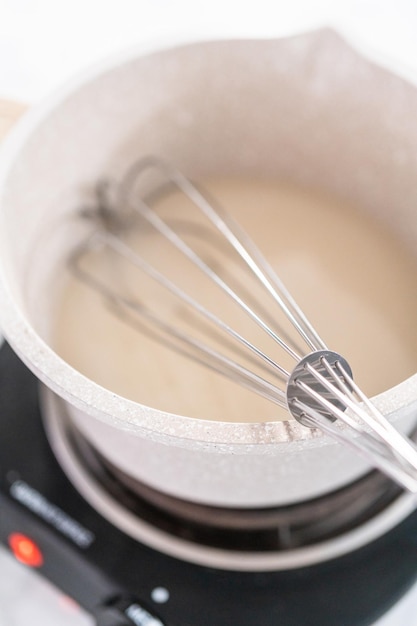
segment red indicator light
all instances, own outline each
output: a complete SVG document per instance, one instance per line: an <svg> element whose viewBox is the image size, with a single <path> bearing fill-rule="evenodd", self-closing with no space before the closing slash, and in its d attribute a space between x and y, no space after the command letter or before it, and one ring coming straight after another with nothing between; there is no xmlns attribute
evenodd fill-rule
<svg viewBox="0 0 417 626"><path fill-rule="evenodd" d="M16 559L26 565L32 567L40 567L44 561L42 553L34 541L22 534L18 533L13 533L9 536L8 541L9 545Z"/></svg>

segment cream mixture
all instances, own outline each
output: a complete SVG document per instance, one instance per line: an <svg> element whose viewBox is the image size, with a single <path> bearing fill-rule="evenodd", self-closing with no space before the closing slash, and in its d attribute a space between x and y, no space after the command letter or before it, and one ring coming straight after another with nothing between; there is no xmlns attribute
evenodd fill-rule
<svg viewBox="0 0 417 626"><path fill-rule="evenodd" d="M205 187L236 219L252 237L330 348L339 352L350 362L356 382L371 396L397 384L417 371L417 270L415 258L387 231L349 205L311 190L303 190L280 182L224 179L205 182ZM227 421L266 421L283 418L287 415L271 403L166 347L166 341L159 341L121 319L103 302L103 298L69 274L58 307L52 342L57 352L75 368L99 384L120 395L143 404L174 413L200 418ZM267 345L263 332L238 311L232 304L173 251L146 230L130 236L131 244L149 257L152 263L167 270L172 278L195 297L220 314L264 349ZM187 326L189 315L182 305L162 294L130 264L108 257L100 260L101 272L112 288L148 303L156 299L155 308L170 320L176 318ZM201 248L203 257L228 276L229 266L236 267L232 257L222 251L222 246L205 227L196 226L193 230L181 225L183 196L171 193L160 204L160 210L174 215L190 241ZM259 299L255 288L247 277L236 270L235 274L252 297ZM273 358L289 367L288 360L278 351ZM97 259L87 261L96 272ZM265 309L274 317L269 305L265 303ZM223 350L225 344L221 338L218 344Z"/></svg>

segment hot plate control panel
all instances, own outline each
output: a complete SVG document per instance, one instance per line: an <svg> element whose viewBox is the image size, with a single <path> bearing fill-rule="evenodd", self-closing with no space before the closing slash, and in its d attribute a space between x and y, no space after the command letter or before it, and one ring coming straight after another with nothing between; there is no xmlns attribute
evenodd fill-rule
<svg viewBox="0 0 417 626"><path fill-rule="evenodd" d="M97 626L169 626L150 606L131 594L124 593L108 578L104 572L100 572L78 553L64 540L52 530L45 532L44 526L18 503L7 499L0 493L0 541L8 548L18 561L47 577L69 596L75 599L93 615Z"/></svg>

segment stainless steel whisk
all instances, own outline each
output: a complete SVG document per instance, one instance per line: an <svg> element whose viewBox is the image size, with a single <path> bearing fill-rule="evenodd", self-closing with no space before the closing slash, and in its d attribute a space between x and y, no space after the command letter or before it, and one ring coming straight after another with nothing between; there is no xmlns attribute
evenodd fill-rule
<svg viewBox="0 0 417 626"><path fill-rule="evenodd" d="M354 382L350 366L342 356L329 349L254 243L230 215L213 204L202 191L174 167L155 157L147 157L135 162L117 188L102 182L97 186L97 204L80 212L94 220L98 227L70 254L69 267L76 277L101 294L119 317L132 324L132 315L145 322L171 347L284 408L305 427L316 428L354 449L407 490L417 493L417 448L411 440L399 433ZM174 187L188 198L194 210L200 212L223 238L267 294L277 311L284 315L298 335L298 342L270 321L274 314L268 306L267 322L245 289L239 291L235 284L229 285L216 269L180 233L181 229L159 215L147 197L135 194L137 180L151 170L163 176L165 183L159 190ZM285 354L293 366L287 368L195 298L147 260L127 243L125 235L139 221L161 235L184 257L241 309ZM88 254L108 250L132 264L180 302L184 303L217 332L236 345L230 354L225 354L211 343L164 319L159 310L151 310L147 302L118 292L103 277L99 277L83 262ZM242 364L233 355L244 350L250 355L248 365ZM262 365L258 372L250 366L254 358ZM266 377L267 371L272 375L272 380Z"/></svg>

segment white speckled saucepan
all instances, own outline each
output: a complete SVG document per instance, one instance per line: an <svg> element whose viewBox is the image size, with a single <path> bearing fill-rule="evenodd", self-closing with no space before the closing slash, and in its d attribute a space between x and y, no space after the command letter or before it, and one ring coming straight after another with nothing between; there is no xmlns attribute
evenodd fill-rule
<svg viewBox="0 0 417 626"><path fill-rule="evenodd" d="M73 421L102 454L131 476L169 494L202 503L224 506L261 507L292 503L330 492L364 474L369 468L351 452L323 436L316 436L295 422L247 423L214 422L173 415L124 399L90 381L62 360L46 342L48 322L54 308L53 270L79 235L77 229L56 227L74 207L79 189L109 171L120 171L141 154L157 153L172 161L187 174L196 177L217 174L283 176L301 184L310 184L353 201L365 210L394 224L405 245L417 247L417 158L417 90L393 74L362 59L332 32L324 31L281 40L206 42L168 48L146 55L133 53L90 72L29 112L3 145L0 166L0 324L8 341L24 361L46 385L64 399ZM404 430L411 429L417 410L417 374L375 399L383 412Z"/></svg>

